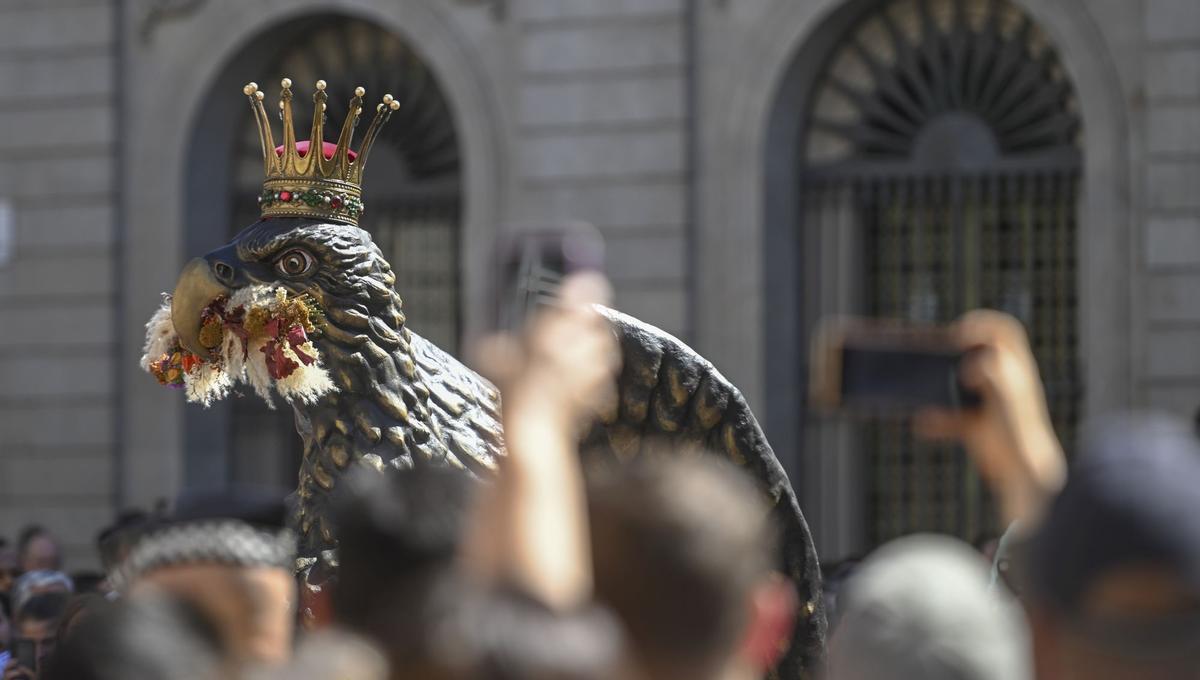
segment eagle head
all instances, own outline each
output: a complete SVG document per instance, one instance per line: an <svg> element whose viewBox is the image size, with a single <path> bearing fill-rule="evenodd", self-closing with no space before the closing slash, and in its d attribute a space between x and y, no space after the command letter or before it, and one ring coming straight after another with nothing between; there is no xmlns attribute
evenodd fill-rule
<svg viewBox="0 0 1200 680"><path fill-rule="evenodd" d="M172 296L171 318L182 347L202 357L211 351L199 341L204 311L217 301L249 287L286 290L290 295L307 296L317 304L334 327L344 324L381 323L394 332L401 328L404 320L399 299L393 289L396 276L367 231L351 225L294 218L262 219L247 227L229 243L189 262L183 269Z"/></svg>
<svg viewBox="0 0 1200 680"><path fill-rule="evenodd" d="M392 269L366 231L350 224L289 217L263 219L247 227L228 244L191 261L184 267L172 295L149 322L143 367L165 384L186 388L188 401L209 404L228 395L238 382L250 385L270 405L273 390L294 406L310 405L331 392L359 393L365 378L394 382L400 377L387 367L399 360L400 368L409 368L408 335Z"/></svg>

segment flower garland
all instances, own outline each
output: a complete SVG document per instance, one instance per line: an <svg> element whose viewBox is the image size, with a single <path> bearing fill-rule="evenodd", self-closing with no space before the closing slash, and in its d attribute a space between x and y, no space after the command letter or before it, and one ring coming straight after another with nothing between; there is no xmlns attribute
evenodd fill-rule
<svg viewBox="0 0 1200 680"><path fill-rule="evenodd" d="M312 296L291 294L282 287L249 286L237 291L232 297L215 299L202 313L199 343L210 351L207 356L196 355L181 346L171 319L171 301L168 295L148 324L142 366L163 385L186 390L187 400L207 405L228 395L236 382L248 383L272 407L270 392L273 387L284 399L313 403L321 396L336 389L326 370L320 366L318 351L311 341L323 324L323 312Z"/></svg>

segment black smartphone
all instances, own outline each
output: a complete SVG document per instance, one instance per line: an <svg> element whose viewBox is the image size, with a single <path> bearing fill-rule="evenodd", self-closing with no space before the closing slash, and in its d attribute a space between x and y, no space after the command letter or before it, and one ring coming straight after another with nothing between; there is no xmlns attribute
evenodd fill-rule
<svg viewBox="0 0 1200 680"><path fill-rule="evenodd" d="M19 665L33 671L37 671L37 644L35 640L24 638L15 638L13 646L13 657Z"/></svg>
<svg viewBox="0 0 1200 680"><path fill-rule="evenodd" d="M843 410L871 415L880 414L904 415L925 407L952 409L976 408L981 402L980 395L962 385L958 374L966 351L957 344L948 328L939 326L917 326L896 322L862 319L838 319L822 322L813 338L810 371L810 398L815 407L830 410Z"/></svg>
<svg viewBox="0 0 1200 680"><path fill-rule="evenodd" d="M494 280L493 324L495 330L512 331L520 328L538 307L554 303L563 279L570 274L583 271L604 272L605 248L603 239L596 227L584 222L566 221L558 224L508 225L500 230L493 266Z"/></svg>

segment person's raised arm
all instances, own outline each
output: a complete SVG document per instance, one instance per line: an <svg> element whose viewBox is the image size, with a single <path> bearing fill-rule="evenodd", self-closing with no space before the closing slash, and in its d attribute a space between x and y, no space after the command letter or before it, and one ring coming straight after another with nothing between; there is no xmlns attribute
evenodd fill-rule
<svg viewBox="0 0 1200 680"><path fill-rule="evenodd" d="M976 409L951 412L938 410L920 414L915 423L917 433L927 437L960 440L996 496L1005 524L1020 521L1024 531L1036 525L1050 500L1061 490L1066 478L1066 464L1061 446L1053 430L1036 364L1023 326L1013 317L995 311L981 310L966 314L956 323L955 330L960 345L969 351L961 369L961 383L982 395L982 405Z"/></svg>
<svg viewBox="0 0 1200 680"><path fill-rule="evenodd" d="M470 523L464 553L467 570L489 584L513 584L557 610L585 603L591 596L591 561L585 497L577 447L580 430L608 400L616 398L614 376L619 363L619 347L610 327L591 305L606 300L608 288L606 281L596 274L570 276L564 283L560 304L539 313L522 337L502 336L485 340L480 351L480 366L501 387L507 453L494 485L486 490Z"/></svg>

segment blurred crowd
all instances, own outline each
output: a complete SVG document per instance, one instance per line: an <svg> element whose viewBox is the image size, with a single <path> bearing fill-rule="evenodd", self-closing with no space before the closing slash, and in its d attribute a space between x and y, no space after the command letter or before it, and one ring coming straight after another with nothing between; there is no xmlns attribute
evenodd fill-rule
<svg viewBox="0 0 1200 680"><path fill-rule="evenodd" d="M336 570L299 592L295 546L284 499L247 489L181 497L169 513L125 513L96 541L104 574L64 574L60 546L49 532L32 526L0 549L0 661L4 680L283 678L371 680L643 678L725 680L771 677L799 616L828 617L826 660L810 676L842 679L1200 678L1200 446L1192 430L1165 418L1117 415L1091 427L1069 463L1053 431L1029 342L1018 322L994 312L971 312L953 327L967 355L961 379L984 398L976 410L920 412L913 425L922 437L959 442L985 479L1005 531L974 546L944 536L914 535L886 544L862 559L824 566L824 602L805 604L775 567L779 535L757 486L736 467L697 451L657 451L623 465L583 466L576 448L581 428L609 398L620 357L614 338L589 303L604 300L604 283L592 275L569 278L560 305L542 312L521 335L492 338L479 350L479 363L503 391L507 456L493 481L435 468L363 469L345 479L334 513L338 539Z"/></svg>

